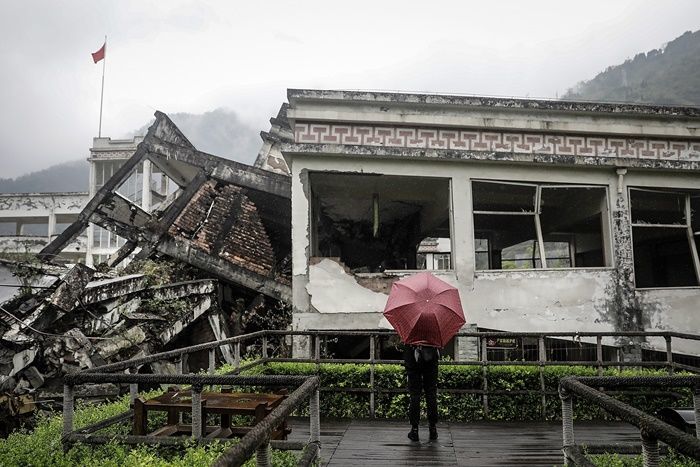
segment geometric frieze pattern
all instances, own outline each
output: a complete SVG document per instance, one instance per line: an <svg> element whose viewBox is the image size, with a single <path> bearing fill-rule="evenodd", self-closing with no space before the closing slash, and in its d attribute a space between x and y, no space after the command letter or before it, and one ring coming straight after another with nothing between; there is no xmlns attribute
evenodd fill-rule
<svg viewBox="0 0 700 467"><path fill-rule="evenodd" d="M97 150L91 151L91 158L94 158L102 160L116 160L129 159L134 153L136 149L130 150L110 150Z"/></svg>
<svg viewBox="0 0 700 467"><path fill-rule="evenodd" d="M700 159L700 141L692 141L577 135L546 134L538 133L407 127L297 123L294 130L296 143L312 143L431 149L445 149L533 154L540 154L678 160Z"/></svg>

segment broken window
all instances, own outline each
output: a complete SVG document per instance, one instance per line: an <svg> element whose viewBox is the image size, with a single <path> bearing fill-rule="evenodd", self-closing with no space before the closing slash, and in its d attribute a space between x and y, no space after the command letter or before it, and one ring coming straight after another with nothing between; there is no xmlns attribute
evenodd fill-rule
<svg viewBox="0 0 700 467"><path fill-rule="evenodd" d="M607 237L605 226L608 218L606 188L596 186L564 185L484 181L472 181L474 216L475 242L475 261L477 270L592 267L602 267L609 264L605 254Z"/></svg>
<svg viewBox="0 0 700 467"><path fill-rule="evenodd" d="M116 233L98 226L94 224L93 239L93 247L99 249L105 249L109 250L116 249L122 246L126 241L125 239L117 235Z"/></svg>
<svg viewBox="0 0 700 467"><path fill-rule="evenodd" d="M441 270L447 270L451 269L451 260L450 262L451 257L450 253L441 253L433 255L434 265L434 269Z"/></svg>
<svg viewBox="0 0 700 467"><path fill-rule="evenodd" d="M475 238L475 255L476 269L479 270L490 269L490 259L489 242L488 238Z"/></svg>
<svg viewBox="0 0 700 467"><path fill-rule="evenodd" d="M39 217L37 218L23 218L21 223L19 223L21 231L21 236L44 237L48 237L48 218L44 217Z"/></svg>
<svg viewBox="0 0 700 467"><path fill-rule="evenodd" d="M354 272L379 272L387 270L438 268L450 269L450 190L449 179L439 178L316 172L309 175L312 197L312 256L336 257ZM434 254L448 255L435 261Z"/></svg>
<svg viewBox="0 0 700 467"><path fill-rule="evenodd" d="M700 207L698 193L669 190L660 190L631 188L629 192L632 225L635 283L638 288L697 286L700 282L700 263L698 259L698 247Z"/></svg>
<svg viewBox="0 0 700 467"><path fill-rule="evenodd" d="M15 236L17 233L17 224L16 222L12 222L2 221L4 222L0 222L0 236Z"/></svg>

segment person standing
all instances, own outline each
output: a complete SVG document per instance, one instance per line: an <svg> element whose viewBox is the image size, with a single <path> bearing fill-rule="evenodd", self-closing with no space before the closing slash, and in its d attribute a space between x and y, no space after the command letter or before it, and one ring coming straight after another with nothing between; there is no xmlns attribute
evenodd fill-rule
<svg viewBox="0 0 700 467"><path fill-rule="evenodd" d="M408 438L415 442L419 442L419 430L421 393L424 392L426 401L429 427L429 440L437 440L438 436L436 425L438 420L437 405L437 391L438 363L440 356L439 349L435 347L407 345L404 351L404 363L407 375L408 388L410 396L409 417L411 428Z"/></svg>

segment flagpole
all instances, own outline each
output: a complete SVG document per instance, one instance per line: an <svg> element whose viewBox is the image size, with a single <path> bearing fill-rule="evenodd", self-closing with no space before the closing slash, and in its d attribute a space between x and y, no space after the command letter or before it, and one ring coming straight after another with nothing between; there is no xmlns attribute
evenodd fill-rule
<svg viewBox="0 0 700 467"><path fill-rule="evenodd" d="M105 34L104 52L102 81L101 90L100 111L99 120L98 137L101 137L102 113L103 107L104 83L104 80L106 64L106 45L107 37Z"/></svg>

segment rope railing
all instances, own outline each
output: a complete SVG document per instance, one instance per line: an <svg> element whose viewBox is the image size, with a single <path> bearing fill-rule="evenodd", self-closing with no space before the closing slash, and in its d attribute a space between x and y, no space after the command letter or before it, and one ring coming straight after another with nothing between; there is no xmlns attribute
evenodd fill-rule
<svg viewBox="0 0 700 467"><path fill-rule="evenodd" d="M574 396L596 405L623 421L633 425L640 429L644 467L654 467L659 465L659 441L662 441L679 452L700 461L700 427L696 426L696 438L664 422L653 416L620 401L596 388L624 388L633 387L692 388L694 392L694 413L696 421L700 419L700 375L691 376L650 376L628 377L565 377L560 380L560 395L562 406L562 423L564 460L566 465L586 466L593 465L583 454L582 447L575 443L572 405Z"/></svg>
<svg viewBox="0 0 700 467"><path fill-rule="evenodd" d="M267 416L257 424L235 445L221 455L214 464L215 467L240 466L256 452L257 466L270 466L269 451L269 439L275 428L283 422L283 420L308 399L310 403L311 434L310 443L316 444L320 442L319 420L320 412L318 401L318 391L320 380L317 376L307 378L305 382Z"/></svg>
<svg viewBox="0 0 700 467"><path fill-rule="evenodd" d="M315 364L318 374L321 364L357 363L369 365L369 387L343 388L344 392L369 394L369 416L374 417L377 394L405 392L405 389L378 387L375 377L375 366L385 364L402 364L402 360L382 358L381 340L396 336L392 330L357 330L306 330L302 331L276 330L261 331L154 354L93 368L65 376L64 397L64 442L100 442L105 438L89 427L73 431L74 387L79 384L102 383L129 384L132 405L138 397L139 385L166 384L192 385L193 394L192 423L194 439L200 442L209 442L199 435L202 423L199 402L203 386L220 385L268 386L282 385L303 386L310 377L272 375L266 376L239 376L242 371L273 362L302 362ZM484 413L488 418L489 396L540 395L543 415L546 409L548 398L557 394L545 385L544 368L553 365L585 366L598 368L598 374L602 375L605 368L641 367L664 368L671 374L678 369L700 372L700 368L674 361L672 339L700 340L698 335L665 331L643 332L515 332L477 331L457 333L457 347L461 338L469 339L477 352L476 359L441 361L440 365L482 366L482 386L478 388L444 388L441 393L471 394L481 398ZM615 348L610 342L629 338L663 338L666 343L665 359L654 361L623 361L618 351L616 360L604 360L604 348ZM504 391L489 386L489 368L504 365L518 365L539 367L539 384L537 388ZM536 358L532 360L505 360L489 357L492 350L487 343L489 338L529 338L536 342ZM321 348L327 340L338 337L368 338L368 358L332 358L322 355ZM574 346L580 347L583 338L591 353L595 350L595 360L573 360L551 359L549 353L554 352L553 341L561 342L568 337ZM140 367L164 360L177 360L177 374L136 374ZM206 373L190 374L188 359L191 354L205 351L208 355ZM308 458L319 451L313 446L319 443L317 416L311 416L311 444L306 444L302 459ZM147 436L130 435L122 438L125 443L171 444L172 440L155 441ZM233 365L233 371L227 375L214 375L217 365L217 352ZM264 443L254 449L261 466L269 460L269 453ZM318 406L319 392L332 392L333 388L321 387L317 377L315 395L309 402ZM126 413L113 418L121 422L127 418ZM278 343L284 350L274 349ZM296 349L291 356L289 348ZM604 346L604 337L609 343ZM457 358L458 346L454 351ZM250 455L250 447L245 452Z"/></svg>
<svg viewBox="0 0 700 467"><path fill-rule="evenodd" d="M67 375L64 379L63 422L63 443L67 446L74 442L122 442L126 444L139 444L176 445L186 443L188 438L159 438L147 436L124 435L101 436L93 434L100 430L124 421L133 416L133 410L118 415L78 430L74 430L74 402L75 386L81 384L110 382L132 384L175 384L190 385L191 393L192 439L199 441L212 441L203 439L203 426L207 424L204 417L202 394L204 386L213 385L240 386L296 386L295 390L247 433L243 437L233 448L222 455L215 464L221 466L238 466L243 464L253 453L257 451L257 467L270 467L269 447L272 434L292 412L299 408L308 400L310 408L310 443L320 448L320 437L319 380L318 376L296 376L278 375L256 376L189 374L185 375L103 373L83 373ZM318 455L319 449L312 447L303 458L310 464L316 459L310 453ZM287 447L294 448L300 447L293 444Z"/></svg>

